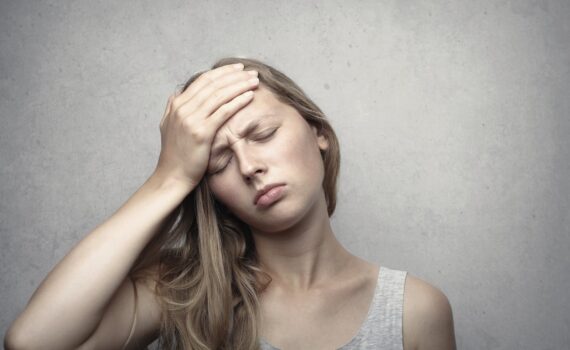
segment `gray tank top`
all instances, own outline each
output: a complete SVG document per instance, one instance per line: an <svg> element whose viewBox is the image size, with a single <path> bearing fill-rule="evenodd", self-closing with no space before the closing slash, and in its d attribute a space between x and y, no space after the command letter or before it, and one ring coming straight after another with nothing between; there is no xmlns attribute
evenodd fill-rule
<svg viewBox="0 0 570 350"><path fill-rule="evenodd" d="M379 272L378 278L373 298L366 318L358 332L349 342L337 350L369 350L373 349L394 350L403 350L403 334L402 330L403 310L403 300L406 271L395 270L381 266ZM261 350L281 350L268 343L265 339L261 338L260 343Z"/></svg>

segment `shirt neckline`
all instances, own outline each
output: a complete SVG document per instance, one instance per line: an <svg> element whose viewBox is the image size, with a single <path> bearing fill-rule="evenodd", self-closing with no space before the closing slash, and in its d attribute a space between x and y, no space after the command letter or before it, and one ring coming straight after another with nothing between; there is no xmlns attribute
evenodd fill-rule
<svg viewBox="0 0 570 350"><path fill-rule="evenodd" d="M363 336L363 332L366 327L370 322L372 315L373 311L376 307L380 294L380 281L382 273L383 267L379 265L379 270L374 291L373 297L370 303L365 320L363 322L359 328L356 334L346 343L335 350L344 350L348 347L356 344ZM261 337L260 341L271 348L271 350L282 350L274 346L268 342L265 338Z"/></svg>

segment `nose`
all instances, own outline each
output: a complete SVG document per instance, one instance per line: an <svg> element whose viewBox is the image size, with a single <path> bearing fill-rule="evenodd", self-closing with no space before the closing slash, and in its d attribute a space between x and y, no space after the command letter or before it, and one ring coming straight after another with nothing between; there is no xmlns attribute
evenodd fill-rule
<svg viewBox="0 0 570 350"><path fill-rule="evenodd" d="M254 177L259 176L266 172L266 166L261 157L259 153L251 147L246 147L248 146L242 143L241 147L237 147L235 151L235 155L237 158L239 165L239 169L245 181L247 182L251 181Z"/></svg>

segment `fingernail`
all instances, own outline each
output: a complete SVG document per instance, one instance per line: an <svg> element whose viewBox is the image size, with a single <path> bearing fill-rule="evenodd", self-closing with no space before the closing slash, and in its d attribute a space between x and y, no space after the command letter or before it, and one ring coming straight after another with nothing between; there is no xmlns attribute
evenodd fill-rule
<svg viewBox="0 0 570 350"><path fill-rule="evenodd" d="M244 68L244 67L243 63L238 63L233 65L234 68L239 70Z"/></svg>
<svg viewBox="0 0 570 350"><path fill-rule="evenodd" d="M258 72L254 70L250 71L247 71L248 74L252 76L258 76Z"/></svg>

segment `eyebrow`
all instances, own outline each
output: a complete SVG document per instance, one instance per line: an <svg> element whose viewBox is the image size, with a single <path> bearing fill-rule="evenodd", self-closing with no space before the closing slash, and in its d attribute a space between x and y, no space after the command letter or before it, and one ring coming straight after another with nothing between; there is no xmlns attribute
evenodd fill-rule
<svg viewBox="0 0 570 350"><path fill-rule="evenodd" d="M261 115L258 119L250 121L242 131L237 133L239 138L243 138L247 137L257 130L267 117L268 118L275 117L275 114L264 114L266 115ZM211 155L214 156L218 154L225 148L227 148L227 144L220 144L220 145L213 147L211 151Z"/></svg>

